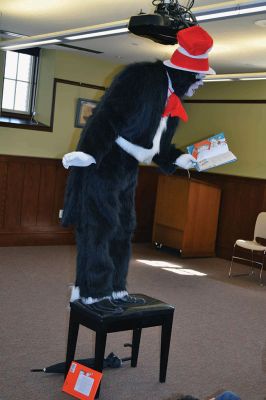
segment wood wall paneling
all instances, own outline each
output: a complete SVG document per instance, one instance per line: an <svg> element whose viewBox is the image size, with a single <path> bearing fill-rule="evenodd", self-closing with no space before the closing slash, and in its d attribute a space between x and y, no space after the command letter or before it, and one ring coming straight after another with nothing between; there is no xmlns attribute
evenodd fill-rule
<svg viewBox="0 0 266 400"><path fill-rule="evenodd" d="M265 196L266 180L241 177L208 173L202 173L192 172L192 176L216 184L222 189L216 245L216 254L220 257L230 259L232 252L233 245L237 239L253 239L253 235L255 223L258 213L266 210L265 205Z"/></svg>
<svg viewBox="0 0 266 400"><path fill-rule="evenodd" d="M156 168L144 166L140 167L137 187L136 192L135 203L137 218L137 225L135 233L132 241L139 242L151 242L154 213L155 208L156 198L158 179L158 172Z"/></svg>
<svg viewBox="0 0 266 400"><path fill-rule="evenodd" d="M21 214L22 204L21 200L23 192L24 178L24 164L14 161L10 161L8 164L7 180L6 191L5 212L4 219L4 227L13 230L19 227L21 223Z"/></svg>
<svg viewBox="0 0 266 400"><path fill-rule="evenodd" d="M56 164L52 165L42 165L41 170L39 188L38 215L37 213L37 225L41 227L53 225L53 220L54 200L56 184Z"/></svg>
<svg viewBox="0 0 266 400"><path fill-rule="evenodd" d="M43 159L30 157L0 156L0 246L19 245L36 245L65 244L74 243L74 238L72 230L61 227L59 217L59 210L63 208L63 200L67 174L67 171L63 168L60 160Z"/></svg>
<svg viewBox="0 0 266 400"><path fill-rule="evenodd" d="M38 211L39 189L40 175L41 169L39 164L33 163L25 163L25 172L23 189L22 198L21 223L21 227L36 226L37 222Z"/></svg>
<svg viewBox="0 0 266 400"><path fill-rule="evenodd" d="M61 160L57 163L56 167L55 176L55 191L53 208L52 213L52 224L56 226L57 224L58 226L59 218L59 210L63 209L63 202L65 189L68 173L66 169L62 167Z"/></svg>
<svg viewBox="0 0 266 400"><path fill-rule="evenodd" d="M43 159L30 157L0 156L0 246L15 245L69 244L74 242L74 236L71 229L61 227L58 216L59 210L63 208L63 198L68 171L63 168L60 160ZM223 258L230 258L235 240L239 238L252 239L256 218L259 212L266 210L266 180L208 173L191 172L191 177L218 185L221 189L221 199L216 244L216 255ZM140 169L135 201L137 217L137 227L133 240L140 242L151 242L159 173L157 168L149 166L141 166ZM187 176L184 171L179 170L175 175Z"/></svg>
<svg viewBox="0 0 266 400"><path fill-rule="evenodd" d="M4 224L5 208L6 197L7 175L8 168L6 162L0 162L0 229L3 228Z"/></svg>

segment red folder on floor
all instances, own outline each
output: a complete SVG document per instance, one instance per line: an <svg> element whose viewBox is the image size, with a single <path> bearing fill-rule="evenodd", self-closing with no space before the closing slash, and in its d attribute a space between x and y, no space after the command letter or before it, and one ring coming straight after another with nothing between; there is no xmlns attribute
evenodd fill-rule
<svg viewBox="0 0 266 400"><path fill-rule="evenodd" d="M74 361L71 364L71 365L63 386L61 390L67 393L78 399L85 400L94 400L100 381L102 377L102 373L99 372L85 366Z"/></svg>

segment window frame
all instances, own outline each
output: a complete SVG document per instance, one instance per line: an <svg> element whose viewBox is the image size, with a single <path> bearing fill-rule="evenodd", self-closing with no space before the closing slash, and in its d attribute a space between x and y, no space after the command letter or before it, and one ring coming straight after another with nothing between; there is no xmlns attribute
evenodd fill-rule
<svg viewBox="0 0 266 400"><path fill-rule="evenodd" d="M35 114L35 110L37 94L38 79L39 73L39 68L40 48L29 48L31 49L14 50L14 52L19 53L25 54L33 56L33 63L32 67L31 76L32 80L30 93L29 112L24 112L6 109L2 108L2 102L1 105L1 116L3 117L20 119L27 120L32 120ZM3 97L4 86L3 84L2 93ZM6 61L4 64L6 65ZM3 79L5 79L5 75Z"/></svg>

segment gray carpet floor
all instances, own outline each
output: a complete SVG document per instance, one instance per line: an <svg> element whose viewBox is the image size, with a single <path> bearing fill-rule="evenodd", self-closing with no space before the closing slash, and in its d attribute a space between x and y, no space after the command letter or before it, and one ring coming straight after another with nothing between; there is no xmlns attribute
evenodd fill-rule
<svg viewBox="0 0 266 400"><path fill-rule="evenodd" d="M258 280L247 276L228 278L228 261L219 258L181 259L176 253L164 250L158 251L149 244L134 244L128 280L128 288L131 293L143 293L162 300L175 306L175 313L166 384L159 383L160 328L143 329L137 368L131 368L128 361L120 369L104 369L100 400L164 400L176 393L191 394L203 400L225 389L237 392L243 400L266 400L266 286L260 287ZM0 400L58 400L71 398L62 392L63 378L61 374L30 373L31 368L42 368L64 360L65 356L69 313L68 301L70 292L69 285L74 281L75 259L75 246L47 246L41 247L16 247L0 248L0 312ZM131 341L131 331L108 334L106 355L112 351L121 358L129 356L129 350L123 344ZM80 328L76 358L93 357L94 333L85 328ZM236 264L235 272L247 272L247 266Z"/></svg>

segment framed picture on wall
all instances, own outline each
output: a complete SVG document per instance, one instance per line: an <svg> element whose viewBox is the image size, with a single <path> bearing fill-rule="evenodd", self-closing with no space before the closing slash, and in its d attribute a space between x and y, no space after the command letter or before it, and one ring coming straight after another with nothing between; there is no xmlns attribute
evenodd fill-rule
<svg viewBox="0 0 266 400"><path fill-rule="evenodd" d="M75 127L82 128L85 126L87 120L92 113L93 107L94 109L97 104L97 102L89 99L79 98L77 101L76 112L75 123Z"/></svg>

